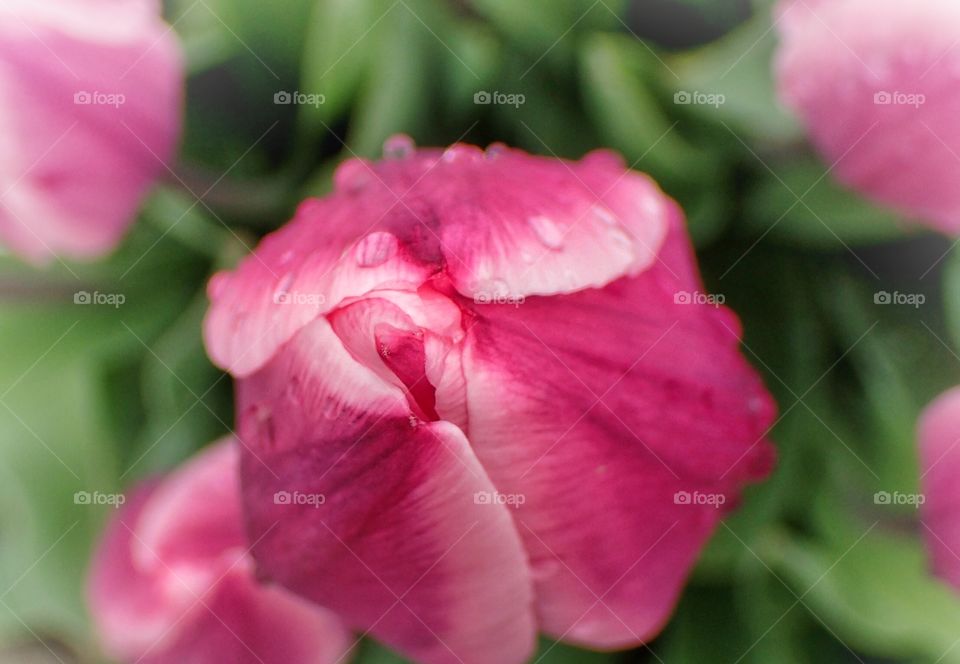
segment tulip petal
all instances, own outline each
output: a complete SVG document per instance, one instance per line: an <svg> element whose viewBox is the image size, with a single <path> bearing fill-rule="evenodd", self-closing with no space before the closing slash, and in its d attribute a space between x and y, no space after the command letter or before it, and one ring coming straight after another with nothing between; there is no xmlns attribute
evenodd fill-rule
<svg viewBox="0 0 960 664"><path fill-rule="evenodd" d="M229 440L210 447L168 479L152 482L136 491L109 525L95 560L89 587L90 606L106 651L119 660L146 664L234 662L268 664L328 664L339 660L350 650L350 635L334 615L279 588L260 585L254 578L241 526L239 507L238 458L235 441Z"/></svg>
<svg viewBox="0 0 960 664"><path fill-rule="evenodd" d="M412 659L423 663L523 662L533 651L536 630L532 609L532 589L523 549L506 506L493 501L494 488L460 430L447 422L424 422L412 414L404 387L389 382L354 358L368 359L376 322L370 314L385 305L376 303L336 323L340 334L365 335L368 341L342 341L324 317L305 327L260 371L237 384L242 438L253 452L244 456L243 469L245 503L259 574L335 611L352 627L372 634Z"/></svg>
<svg viewBox="0 0 960 664"><path fill-rule="evenodd" d="M813 141L842 182L881 203L952 234L960 232L960 106L960 88L956 85L960 66L960 5L952 0L926 0L917 4L892 0L785 0L779 7L782 44L776 63L781 97L806 125Z"/></svg>
<svg viewBox="0 0 960 664"><path fill-rule="evenodd" d="M676 295L702 291L675 206L672 232L656 265L637 277L620 280L602 289L548 298L529 298L519 306L475 306L476 321L467 339L463 368L468 377L469 436L477 455L500 492L524 497L514 516L530 557L542 629L553 637L592 648L621 648L648 641L663 627L700 549L724 514L732 507L744 483L764 477L772 465L772 449L764 438L775 408L754 372L739 355L739 326L732 313Z"/></svg>
<svg viewBox="0 0 960 664"><path fill-rule="evenodd" d="M213 361L240 378L258 369L304 325L348 300L379 289L415 290L429 278L444 279L463 296L486 301L540 294L566 293L604 285L624 275L640 273L654 262L667 230L666 197L648 177L626 171L622 163L606 154L593 154L578 163L535 157L518 150L494 147L487 151L459 144L444 152L423 149L403 158L371 163L355 159L342 164L336 174L337 192L322 200L307 201L290 224L269 236L235 272L217 275L209 288L212 305L205 326L205 339Z"/></svg>
<svg viewBox="0 0 960 664"><path fill-rule="evenodd" d="M939 398L927 408L920 420L919 427L921 482L925 502L920 506L924 529L923 534L932 557L933 567L936 574L960 590L960 388L955 388Z"/></svg>
<svg viewBox="0 0 960 664"><path fill-rule="evenodd" d="M648 177L625 171L621 163L592 156L578 163L534 157L518 150L499 149L491 159L479 155L477 149L455 145L444 154L466 154L439 166L414 189L414 195L422 191L442 225L439 233L449 275L458 291L469 297L497 298L566 293L604 285L629 272L640 272L653 262L666 234L665 196ZM614 206L610 205L611 191L629 189L629 197L621 193Z"/></svg>
<svg viewBox="0 0 960 664"><path fill-rule="evenodd" d="M244 260L236 272L216 274L208 288L212 304L204 323L204 333L208 351L213 361L239 378L258 369L301 328L349 298L361 296L376 289L416 290L436 268L416 262L391 234L374 230L377 219L388 213L396 200L375 195L358 197L348 195L340 198L306 201L291 223L266 238L252 255Z"/></svg>
<svg viewBox="0 0 960 664"><path fill-rule="evenodd" d="M353 641L336 616L327 610L301 599L282 589L261 586L244 570L231 573L218 584L217 591L192 610L184 620L184 625L176 640L167 648L158 652L151 651L137 661L141 664L169 664L173 662L189 664L218 664L224 662L235 664L337 664L349 661L348 654Z"/></svg>
<svg viewBox="0 0 960 664"><path fill-rule="evenodd" d="M148 189L172 156L178 132L182 90L182 61L175 35L161 22L155 3L78 2L67 0L33 3L18 0L0 9L0 131L9 141L0 164L0 239L13 250L32 260L43 261L58 253L79 259L99 255L112 248L132 221Z"/></svg>

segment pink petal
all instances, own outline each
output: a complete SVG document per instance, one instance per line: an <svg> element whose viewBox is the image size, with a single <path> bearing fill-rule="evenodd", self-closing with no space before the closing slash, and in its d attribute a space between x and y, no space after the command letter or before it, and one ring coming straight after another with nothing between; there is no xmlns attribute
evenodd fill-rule
<svg viewBox="0 0 960 664"><path fill-rule="evenodd" d="M182 59L174 33L160 20L158 3L137 2L50 0L40 3L14 0L0 9L0 132L7 138L7 148L0 162L0 239L14 251L32 260L42 261L57 253L77 258L97 256L111 249L134 219L139 206L155 178L165 171L164 163L172 157L179 130L183 80Z"/></svg>
<svg viewBox="0 0 960 664"><path fill-rule="evenodd" d="M244 496L260 574L307 598L335 609L350 626L372 634L419 663L523 662L533 651L536 629L532 609L532 591L524 551L505 505L485 503L479 496L492 496L495 489L459 429L446 422L425 422L411 413L406 382L392 383L362 363L381 361L372 337L383 316L399 331L408 323L381 300L338 314L335 328L347 337L343 342L324 317L306 326L260 371L237 384L243 440L253 451L243 459Z"/></svg>
<svg viewBox="0 0 960 664"><path fill-rule="evenodd" d="M733 507L744 483L762 478L771 470L773 451L765 437L775 409L757 376L739 354L739 324L729 311L702 304L675 304L676 293L701 291L678 211L673 207L673 230L656 265L638 277L621 279L605 288L549 298L532 297L518 306L498 305L476 306L464 361L468 385L468 435L483 466L501 493L525 497L513 514L530 556L542 629L552 637L594 648L622 648L650 640L666 622L697 555L722 516ZM694 497L686 505L676 492Z"/></svg>
<svg viewBox="0 0 960 664"><path fill-rule="evenodd" d="M960 89L956 84L960 68L960 5L952 0L926 0L917 4L892 0L786 0L779 5L782 42L776 65L782 99L795 111L806 126L815 144L843 182L882 203L952 234L960 230Z"/></svg>
<svg viewBox="0 0 960 664"><path fill-rule="evenodd" d="M218 664L226 662L233 664L336 664L349 662L348 654L353 641L338 619L331 613L284 590L259 585L249 573L231 573L219 583L216 591L185 618L177 640L164 650L153 650L139 660L140 664Z"/></svg>
<svg viewBox="0 0 960 664"><path fill-rule="evenodd" d="M373 164L356 160L343 163L336 175L337 191L327 199L305 202L293 222L270 236L234 273L218 275L209 287L212 305L204 330L211 358L236 376L244 377L262 366L301 327L349 299L377 289L415 289L440 272L458 292L470 298L491 299L570 292L606 284L627 273L639 273L653 263L666 231L665 197L648 177L626 171L622 163L605 154L591 155L578 163L542 158L495 145L485 152L471 146L457 145L445 151L421 150Z"/></svg>
<svg viewBox="0 0 960 664"><path fill-rule="evenodd" d="M920 419L919 432L922 490L926 500L920 508L924 527L923 533L932 558L935 573L960 590L960 388L954 388L940 397L929 406Z"/></svg>
<svg viewBox="0 0 960 664"><path fill-rule="evenodd" d="M90 606L106 653L122 661L150 664L237 662L268 664L322 664L339 661L350 650L350 636L333 614L280 589L261 585L254 579L239 518L238 458L234 441L228 440L211 447L165 480L155 481L136 490L109 525L94 561L89 587Z"/></svg>

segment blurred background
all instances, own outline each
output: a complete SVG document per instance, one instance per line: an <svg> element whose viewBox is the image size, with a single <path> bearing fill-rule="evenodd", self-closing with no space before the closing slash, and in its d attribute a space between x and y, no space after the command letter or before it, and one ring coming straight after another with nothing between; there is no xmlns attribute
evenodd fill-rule
<svg viewBox="0 0 960 664"><path fill-rule="evenodd" d="M387 136L404 131L422 145L505 142L542 155L576 158L597 147L615 148L635 169L650 173L686 210L707 286L744 318L746 354L777 398L782 412L774 433L781 460L772 480L747 492L741 508L718 529L667 629L645 649L602 655L544 642L539 661L546 664L624 662L695 663L960 662L960 600L928 574L915 506L887 498L917 493L914 424L921 407L960 378L960 262L947 239L910 229L901 220L838 186L775 97L770 65L777 38L767 0L196 0L168 0L165 16L184 44L189 70L185 131L179 160L154 192L122 247L108 260L94 264L56 263L41 271L0 255L0 662L100 662L83 603L83 583L93 544L112 508L91 496L119 492L139 478L172 467L232 426L231 381L207 360L200 335L208 275L235 262L288 218L301 199L329 191L332 168L349 156L378 157ZM372 643L364 644L355 662L378 664L403 661ZM123 295L84 303L78 292Z"/></svg>

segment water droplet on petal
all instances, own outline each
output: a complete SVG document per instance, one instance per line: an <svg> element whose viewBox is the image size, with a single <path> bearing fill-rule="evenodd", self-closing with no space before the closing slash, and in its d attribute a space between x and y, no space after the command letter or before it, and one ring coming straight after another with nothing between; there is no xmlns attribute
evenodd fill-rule
<svg viewBox="0 0 960 664"><path fill-rule="evenodd" d="M605 225L610 226L616 226L618 223L617 219L613 213L608 208L598 205L593 208L594 215Z"/></svg>
<svg viewBox="0 0 960 664"><path fill-rule="evenodd" d="M503 143L499 141L488 146L485 152L486 159L491 160L495 160L509 148Z"/></svg>
<svg viewBox="0 0 960 664"><path fill-rule="evenodd" d="M606 149L598 149L588 153L582 158L582 162L586 165L590 165L610 167L621 169L626 169L626 163L622 155L612 150Z"/></svg>
<svg viewBox="0 0 960 664"><path fill-rule="evenodd" d="M339 165L335 171L333 179L336 189L340 191L355 191L360 189L367 185L374 176L370 163L363 159L357 158L351 158Z"/></svg>
<svg viewBox="0 0 960 664"><path fill-rule="evenodd" d="M397 254L398 244L396 237L387 232L378 231L366 235L356 246L354 253L357 264L361 267L375 267L381 265Z"/></svg>
<svg viewBox="0 0 960 664"><path fill-rule="evenodd" d="M223 295L230 279L230 273L226 271L222 271L213 275L208 282L207 290L208 298L212 300L217 299Z"/></svg>
<svg viewBox="0 0 960 664"><path fill-rule="evenodd" d="M612 245L621 250L628 253L632 253L633 249L633 244L632 240L624 230L616 227L607 228L607 236L610 240Z"/></svg>
<svg viewBox="0 0 960 664"><path fill-rule="evenodd" d="M560 227L550 218L543 216L537 216L529 218L529 223L534 232L542 243L547 247L551 249L558 249L562 247L564 234Z"/></svg>
<svg viewBox="0 0 960 664"><path fill-rule="evenodd" d="M294 280L294 273L290 272L283 276L279 281L274 291L272 299L274 303L284 303L287 294Z"/></svg>
<svg viewBox="0 0 960 664"><path fill-rule="evenodd" d="M270 408L264 405L259 404L248 407L241 418L242 436L251 447L263 449L273 449L276 444L277 434L275 425Z"/></svg>
<svg viewBox="0 0 960 664"><path fill-rule="evenodd" d="M442 157L443 161L450 163L467 159L476 159L484 154L482 150L475 146L464 144L455 144L444 151Z"/></svg>
<svg viewBox="0 0 960 664"><path fill-rule="evenodd" d="M332 398L327 398L324 402L322 410L322 413L325 418L331 420L335 420L341 417L344 409L344 405L342 401Z"/></svg>
<svg viewBox="0 0 960 664"><path fill-rule="evenodd" d="M663 212L663 208L662 204L658 198L654 196L647 196L642 201L641 205L643 213L652 217L659 217Z"/></svg>
<svg viewBox="0 0 960 664"><path fill-rule="evenodd" d="M397 134L387 139L384 144L383 149L383 157L389 159L402 159L408 157L415 151L416 147L415 143L412 138L405 134Z"/></svg>
<svg viewBox="0 0 960 664"><path fill-rule="evenodd" d="M290 263L294 256L293 250L287 250L280 256L279 260L279 264L282 266L286 265Z"/></svg>
<svg viewBox="0 0 960 664"><path fill-rule="evenodd" d="M506 297L510 291L509 285L503 280L494 278L494 279L479 280L475 285L473 289L474 293L481 298L485 297L491 300Z"/></svg>

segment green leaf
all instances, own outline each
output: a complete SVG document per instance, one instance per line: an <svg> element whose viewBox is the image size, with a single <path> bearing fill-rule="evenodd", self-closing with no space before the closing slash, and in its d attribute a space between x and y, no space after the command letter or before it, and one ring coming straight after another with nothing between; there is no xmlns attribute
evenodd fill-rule
<svg viewBox="0 0 960 664"><path fill-rule="evenodd" d="M672 122L660 106L656 89L663 72L651 52L639 42L627 36L595 33L584 40L580 50L580 70L587 109L605 141L624 154L629 163L641 162L639 167L653 172L658 178L669 177L678 180L693 178L698 174L709 172L709 156L689 145L675 130L676 123Z"/></svg>
<svg viewBox="0 0 960 664"><path fill-rule="evenodd" d="M444 83L442 91L445 99L445 110L447 115L457 119L459 124L467 128L479 109L475 102L475 95L481 91L493 92L496 87L496 75L501 63L500 45L495 36L488 27L476 22L456 22L451 24L447 33L449 38L446 42L453 52L438 52L444 61Z"/></svg>
<svg viewBox="0 0 960 664"><path fill-rule="evenodd" d="M777 43L777 30L771 27L771 19L768 11L762 10L751 20L722 39L705 47L673 56L665 56L670 70L677 75L667 79L674 87L675 93L722 95L722 103L712 106L708 104L690 104L683 107L698 114L704 122L724 122L735 132L749 142L755 141L783 143L802 137L802 132L798 123L789 115L777 99L772 64Z"/></svg>
<svg viewBox="0 0 960 664"><path fill-rule="evenodd" d="M757 232L766 234L769 238L816 249L844 250L844 245L854 245L891 240L905 236L909 230L899 216L893 212L874 205L835 181L827 165L811 157L786 160L760 156L768 166L760 164L753 155L745 157L756 166L758 175L745 203L745 222Z"/></svg>
<svg viewBox="0 0 960 664"><path fill-rule="evenodd" d="M960 662L960 652L955 648L960 617L960 599L944 584L931 576L919 538L885 531L882 526L871 527L870 523L848 523L833 545L784 539L770 542L765 551L772 563L793 587L813 615L830 627L838 639L865 653L888 658L914 658L948 664Z"/></svg>
<svg viewBox="0 0 960 664"><path fill-rule="evenodd" d="M305 106L301 109L307 124L330 123L343 115L353 102L359 91L372 55L378 50L379 27L395 19L402 7L386 5L379 0L318 0L307 24L308 37L303 59L301 86L303 92L323 94L326 101L317 108Z"/></svg>
<svg viewBox="0 0 960 664"><path fill-rule="evenodd" d="M538 58L549 59L569 50L575 42L577 33L598 29L623 29L619 19L624 13L625 0L604 0L600 3L589 0L471 0L470 4L476 11L489 20L502 32L530 53L532 57L527 66L541 66L535 62Z"/></svg>
<svg viewBox="0 0 960 664"><path fill-rule="evenodd" d="M364 157L379 157L384 140L396 133L408 133L416 137L427 124L429 101L432 97L429 85L430 77L432 44L428 40L434 39L417 9L420 4L410 0L410 10L402 4L394 6L387 18L374 28L372 61L370 77L366 80L350 126L347 142L353 152Z"/></svg>
<svg viewBox="0 0 960 664"><path fill-rule="evenodd" d="M960 252L953 246L945 262L943 278L943 292L946 323L954 349L960 348Z"/></svg>

